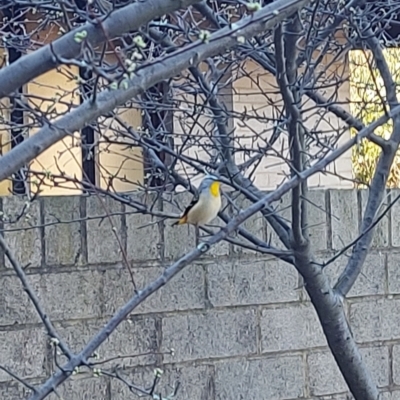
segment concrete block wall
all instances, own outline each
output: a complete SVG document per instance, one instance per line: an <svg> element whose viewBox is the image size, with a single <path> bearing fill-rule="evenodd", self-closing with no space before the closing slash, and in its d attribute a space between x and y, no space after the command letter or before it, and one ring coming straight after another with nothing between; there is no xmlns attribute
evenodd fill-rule
<svg viewBox="0 0 400 400"><path fill-rule="evenodd" d="M223 242L189 267L137 309L98 350L101 359L124 356L110 365L119 364L124 375L134 384L145 386L152 382L155 367L165 371L159 387L171 392L170 385L180 381L177 399L206 400L250 399L283 400L306 399L343 400L351 398L328 349L315 314L294 268L284 263ZM16 197L2 198L1 207L6 240L23 266L45 309L61 335L74 351L79 351L117 309L134 294L131 277L122 261L124 253L129 261L136 285L141 288L162 272L165 266L197 244L194 229L185 227L171 228L169 222L154 224L151 217L132 213L131 209L109 199L77 197L45 197L32 204L23 217L18 218L26 204ZM363 272L346 301L346 312L356 339L385 400L400 399L400 206L397 202L377 228L373 249L366 260ZM54 354L44 330L18 279L0 253L0 364L33 384L39 384L56 369ZM310 233L318 261L328 260L341 247L357 236L365 193L352 190L318 190L310 193ZM64 400L124 400L136 398L122 382L103 376L96 378L83 371L60 388L58 392ZM0 399L16 399L26 398L29 391L0 370ZM277 242L257 214L245 225L252 232ZM345 256L325 269L332 281L344 266ZM286 218L289 214L287 196L275 205ZM181 193L174 199L182 208L191 197ZM179 209L168 203L153 205L165 210ZM390 191L386 200L394 199L400 191ZM149 207L155 199L146 197Z"/></svg>

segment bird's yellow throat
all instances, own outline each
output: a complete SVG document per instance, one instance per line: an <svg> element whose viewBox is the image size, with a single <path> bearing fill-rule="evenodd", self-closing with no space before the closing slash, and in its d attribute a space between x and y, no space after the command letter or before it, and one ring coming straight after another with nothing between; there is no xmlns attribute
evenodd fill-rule
<svg viewBox="0 0 400 400"><path fill-rule="evenodd" d="M219 196L220 188L220 182L216 181L214 181L210 186L210 191L213 196L217 197Z"/></svg>

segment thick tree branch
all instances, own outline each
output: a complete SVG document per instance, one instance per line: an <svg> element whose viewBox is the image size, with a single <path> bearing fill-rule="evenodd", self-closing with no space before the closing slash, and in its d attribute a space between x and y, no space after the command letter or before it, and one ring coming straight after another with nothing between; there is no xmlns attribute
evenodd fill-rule
<svg viewBox="0 0 400 400"><path fill-rule="evenodd" d="M302 191L302 186L298 185L292 192L292 212L293 246L295 257L295 265L304 280L306 289L317 312L330 348L343 375L349 388L356 399L371 400L376 400L378 396L378 391L363 360L349 328L340 298L331 288L327 278L323 272L321 267L314 264L309 242L304 240L301 228L300 217L307 218L306 211L301 206L301 197L306 196ZM283 95L285 107L289 120L288 127L292 160L295 170L293 174L299 173L303 167L301 140L302 136L297 122L300 117L296 105L294 94L294 75L287 72L288 66L295 62L296 58L293 52L284 51L283 44L287 45L288 40L284 42L282 30L277 28L275 34L277 80ZM290 32L296 31L293 26Z"/></svg>
<svg viewBox="0 0 400 400"><path fill-rule="evenodd" d="M332 289L321 267L312 262L313 258L310 248L310 243L305 238L303 229L307 224L307 210L304 208L307 188L301 184L292 190L292 219L293 241L292 246L295 256L295 265L304 280L306 289L317 312L330 348L343 375L349 388L356 399L371 400L377 400L378 391L363 360L349 328L340 298ZM295 74L296 56L294 46L295 40L285 32L285 41L281 25L275 31L275 46L277 79L284 102L286 113L289 121L288 128L293 169L292 176L300 173L304 167L304 146L303 141L304 135L299 124L300 114L297 107L300 97L295 87ZM299 26L294 21L288 23L287 31L293 34L298 31Z"/></svg>
<svg viewBox="0 0 400 400"><path fill-rule="evenodd" d="M265 254L269 254L274 256L288 263L293 265L294 261L291 251L286 251L273 247L269 245L264 241L260 239L256 236L252 234L243 227L239 226L237 230L240 236L247 240L255 246L251 248L247 247L250 249L259 251ZM188 190L193 193L192 189L188 182L177 173L173 171L174 178L178 182ZM227 225L231 218L232 217L228 217L225 213L219 212L219 216ZM226 240L234 244L244 247L243 243L239 243L235 241L228 238ZM262 193L261 199L265 196L265 193L260 192ZM266 206L267 209L271 209L272 207ZM242 191L240 187L235 189ZM253 200L256 201L260 199L256 198ZM273 209L271 213L274 213Z"/></svg>
<svg viewBox="0 0 400 400"><path fill-rule="evenodd" d="M221 169L223 174L237 185L236 189L241 191L249 198L255 202L265 195L261 192L259 197L255 186L249 179L244 178L243 174L238 169L231 155L229 135L222 117L222 106L217 98L214 94L202 75L198 71L191 71L199 82L200 81L207 92L206 94L212 108L212 111L216 119L222 145L223 160ZM271 207L267 207L262 212L263 215L274 230L284 245L288 248L289 246L289 236L288 232L290 229L285 221L277 215ZM246 192L254 194L254 197L246 195ZM246 186L242 185L245 180ZM238 181L242 182L238 185Z"/></svg>
<svg viewBox="0 0 400 400"><path fill-rule="evenodd" d="M191 67L189 70L204 90L207 98L212 108L212 111L215 116L217 125L223 145L222 153L224 157L222 172L226 175L228 179L233 180L233 184L237 190L241 190L250 200L257 201L263 197L264 193L258 190L250 180L244 177L235 164L229 150L230 146L229 134L226 129L225 120L223 116L223 108L213 91L197 68ZM286 222L270 207L265 207L267 208L261 212L274 230L284 245L288 248L290 244L288 232L290 229ZM151 29L150 34L156 39L165 42L164 45L172 50L174 47L173 43L164 38L156 29ZM198 9L203 11L208 15L213 16L214 14L205 3L200 3ZM249 233L243 233L245 237Z"/></svg>
<svg viewBox="0 0 400 400"><path fill-rule="evenodd" d="M302 133L300 130L300 123L301 115L298 106L300 97L298 91L295 86L297 78L297 68L296 66L297 54L296 44L299 36L300 26L298 15L292 17L290 21L285 24L286 28L284 33L282 23L276 27L274 35L275 53L277 73L276 78L283 99L286 116L288 120L288 124L289 144L291 156L291 171L293 177L303 170L303 158ZM292 204L291 208L292 220L292 230L294 243L299 245L304 242L302 221L305 217L302 212L302 184L292 190Z"/></svg>
<svg viewBox="0 0 400 400"><path fill-rule="evenodd" d="M247 248L266 254L270 254L291 264L293 264L293 259L291 252L278 249L268 245L267 243L249 232L244 227L238 227L238 234L255 246L248 246ZM180 184L193 194L195 194L193 189L186 179L185 179L175 171L168 171L166 166L162 162L156 152L149 148L149 155L152 159L152 160L160 169L172 174L176 184ZM143 212L144 208L146 212L148 209L142 206L138 207L136 204L132 204L131 199L126 198L114 193L108 193L108 195L116 200L133 207ZM142 137L123 121L120 117L115 117L116 121L125 129L129 132L137 143L142 143ZM226 223L229 222L231 218L221 211L218 216ZM165 147L167 151L173 153L172 150L161 144L156 143L153 139L148 139L149 142L157 144L163 152ZM226 240L234 244L246 247L244 244L227 238ZM243 190L239 185L235 190ZM262 194L261 198L266 194L261 192L259 193ZM256 196L255 201L260 200ZM192 165L188 159L188 164ZM151 214L155 215L154 210ZM271 213L275 213L272 209ZM209 233L209 229L205 231ZM265 207L269 209L271 207Z"/></svg>
<svg viewBox="0 0 400 400"><path fill-rule="evenodd" d="M370 400L377 400L379 393L368 370L365 365L351 332L346 318L341 299L332 289L326 276L323 272L321 267L312 262L312 256L306 248L303 249L299 248L295 253L296 266L306 282L305 288L316 310L329 346L340 369L355 399Z"/></svg>
<svg viewBox="0 0 400 400"><path fill-rule="evenodd" d="M328 101L320 94L313 90L305 90L304 94L314 101L318 106L322 107L331 112L351 127L359 131L365 128L365 125L358 119L341 107ZM290 248L289 233L289 227L285 227L285 221L280 220L278 215L273 213L268 208L263 214L286 247ZM233 172L232 166L228 166L230 170L230 174L237 184L248 189L243 192L250 200L255 201L263 196L262 192L255 187L250 180L244 177L237 168ZM241 46L239 48L267 71L277 77L277 72L266 57L259 51L255 51L251 45L248 43ZM227 21L220 16L215 14L211 8L204 2L202 2L193 6L206 17L217 28L228 25ZM346 18L348 10L360 3L360 0L355 0L348 3L342 12L337 16L332 24L319 37L321 41L326 39L342 21ZM286 92L286 85L283 85L283 92L284 96ZM308 225L304 220L302 223L303 228ZM303 207L306 208L306 202L303 202ZM303 220L306 213L304 211Z"/></svg>
<svg viewBox="0 0 400 400"><path fill-rule="evenodd" d="M304 94L312 100L318 105L326 109L331 112L346 123L358 131L362 130L365 126L362 122L340 106L333 104L325 99L320 93L312 90L305 90ZM259 51L255 51L249 43L240 46L240 49L267 71L276 76L276 69L270 63L266 57ZM347 17L349 9L356 7L362 0L352 0L346 5L341 13L337 15L331 25L319 35L319 39L322 41L329 37L336 27L337 28ZM193 7L203 14L209 21L213 23L215 27L219 28L228 24L229 23L220 16L216 16L212 9L204 2L200 2Z"/></svg>
<svg viewBox="0 0 400 400"><path fill-rule="evenodd" d="M199 84L205 95L207 100L212 108L216 125L220 134L218 139L220 143L216 143L224 160L228 163L232 162L231 141L230 134L227 130L226 124L227 120L225 111L214 92L214 88L211 88L201 72L199 71L198 67L190 67L189 71ZM149 30L151 36L162 44L166 48L168 53L172 53L177 47L168 39L170 38L164 36L161 32L153 28Z"/></svg>
<svg viewBox="0 0 400 400"><path fill-rule="evenodd" d="M381 45L379 41L375 36L371 29L367 29L364 34L368 36L367 37L366 41L374 56L375 61L378 69L383 80L386 91L386 97L391 110L399 104L397 99L396 88L396 84L391 73L382 50ZM380 88L375 88L378 90Z"/></svg>
<svg viewBox="0 0 400 400"><path fill-rule="evenodd" d="M93 23L88 23L64 35L50 44L42 47L34 52L24 56L10 65L0 70L0 98L8 95L40 75L57 67L60 63L59 59L71 59L79 55L81 51L81 44L75 40L76 36L80 32L86 32L85 39L93 48L104 42L119 36L126 32L136 30L141 26L156 18L181 8L186 8L200 0L147 0L144 2L136 2L113 12L108 18L103 21L93 21Z"/></svg>
<svg viewBox="0 0 400 400"><path fill-rule="evenodd" d="M384 116L370 125L359 133L359 138L353 138L341 147L337 149L297 176L292 178L274 191L255 203L232 219L227 225L214 235L206 242L201 244L196 248L166 269L164 273L128 301L108 322L84 348L79 354L75 356L64 365L61 370L57 372L44 383L29 399L32 400L42 400L69 377L77 366L87 363L88 359L96 350L111 334L126 317L139 305L173 278L188 265L192 262L197 259L212 246L223 240L230 234L236 230L239 225L270 203L279 199L286 193L300 183L301 180L307 179L316 173L322 171L331 163L347 151L355 142L363 137L367 137L376 128L387 122L389 116ZM390 112L390 116L400 114L400 106L394 109Z"/></svg>
<svg viewBox="0 0 400 400"><path fill-rule="evenodd" d="M228 166L228 177L231 181L233 186L247 197L251 201L255 202L264 197L265 193L256 187L251 180L243 175L234 163ZM274 210L272 206L267 206L260 211L271 226L285 247L290 249L290 228L285 220L276 212Z"/></svg>
<svg viewBox="0 0 400 400"><path fill-rule="evenodd" d="M0 181L4 180L24 165L28 163L52 145L67 136L72 134L100 116L111 111L117 106L125 103L135 96L143 92L150 87L163 80L174 76L183 70L197 64L201 61L226 49L235 47L239 44L238 37L251 37L260 32L270 29L282 20L311 1L309 0L279 0L244 19L211 35L208 43L196 42L151 63L139 70L132 80L126 81L128 88L106 91L98 94L95 102L88 100L50 126L45 126L34 135L20 144L0 158Z"/></svg>
<svg viewBox="0 0 400 400"><path fill-rule="evenodd" d="M367 256L373 237L374 229L372 229L376 215L383 202L387 180L400 143L400 118L397 114L393 119L393 131L390 138L382 149L369 190L369 194L361 227L361 232L362 236L353 248L352 253L345 268L339 277L334 289L343 296L347 295L351 289L360 273L364 262ZM366 33L367 37L366 41L372 52L386 89L386 94L391 112L399 107L396 92L396 87L378 40L373 35L371 30L367 29Z"/></svg>

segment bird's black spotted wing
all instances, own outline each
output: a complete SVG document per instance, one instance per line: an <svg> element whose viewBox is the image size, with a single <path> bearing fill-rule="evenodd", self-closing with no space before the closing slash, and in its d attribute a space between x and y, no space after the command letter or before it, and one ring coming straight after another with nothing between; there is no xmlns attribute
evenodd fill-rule
<svg viewBox="0 0 400 400"><path fill-rule="evenodd" d="M199 198L197 195L193 197L191 202L190 203L186 208L183 214L181 215L183 216L187 215L190 210L197 202Z"/></svg>
<svg viewBox="0 0 400 400"><path fill-rule="evenodd" d="M186 208L179 220L172 224L172 226L179 225L181 220L187 215L190 210L197 202L199 197L197 196L199 195L195 195L192 199L190 203Z"/></svg>

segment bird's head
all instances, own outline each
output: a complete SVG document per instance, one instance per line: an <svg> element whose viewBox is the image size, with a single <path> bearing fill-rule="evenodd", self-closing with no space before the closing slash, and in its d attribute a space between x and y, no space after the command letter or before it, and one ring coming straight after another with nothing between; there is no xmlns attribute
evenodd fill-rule
<svg viewBox="0 0 400 400"><path fill-rule="evenodd" d="M200 185L199 190L201 192L208 190L212 195L216 197L220 195L220 184L221 184L217 177L213 176L214 175L210 175L203 179L203 180Z"/></svg>

